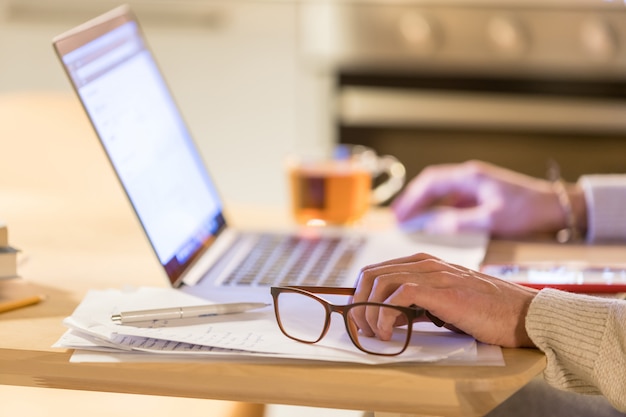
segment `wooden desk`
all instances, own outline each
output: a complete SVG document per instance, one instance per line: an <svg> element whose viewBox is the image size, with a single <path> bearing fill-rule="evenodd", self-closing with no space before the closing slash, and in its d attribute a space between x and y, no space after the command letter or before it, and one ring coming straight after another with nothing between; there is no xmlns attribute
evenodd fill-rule
<svg viewBox="0 0 626 417"><path fill-rule="evenodd" d="M0 384L26 386L233 400L251 403L277 403L351 409L374 410L380 415L479 416L485 414L541 372L545 364L544 356L536 350L512 349L504 351L506 367L470 367L421 365L407 366L375 366L332 364L288 365L196 362L171 364L163 363L70 364L71 351L50 348L64 331L61 320L70 314L89 289L137 285L166 286L166 280L76 100L68 94L28 94L0 97L0 216L8 223L11 243L24 249L25 259L19 270L25 279L0 282L0 295L9 296L32 292L48 294L49 299L39 305L3 314L0 318ZM253 216L243 216L253 222L278 221L276 210L255 210Z"/></svg>

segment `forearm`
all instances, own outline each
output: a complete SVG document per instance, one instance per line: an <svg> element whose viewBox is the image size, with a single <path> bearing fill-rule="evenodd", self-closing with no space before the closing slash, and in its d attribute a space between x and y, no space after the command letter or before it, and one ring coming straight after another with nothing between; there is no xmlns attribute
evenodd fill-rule
<svg viewBox="0 0 626 417"><path fill-rule="evenodd" d="M546 355L548 362L544 377L551 385L585 394L602 394L619 410L626 411L626 337L626 302L618 300L584 296L548 289L542 291L536 296L529 309L526 319L526 329L531 339Z"/></svg>

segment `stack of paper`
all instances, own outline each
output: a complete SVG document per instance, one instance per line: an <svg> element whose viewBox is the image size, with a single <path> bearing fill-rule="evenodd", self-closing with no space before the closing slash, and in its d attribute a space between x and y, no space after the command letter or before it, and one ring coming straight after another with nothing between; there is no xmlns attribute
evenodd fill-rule
<svg viewBox="0 0 626 417"><path fill-rule="evenodd" d="M300 343L287 338L279 330L271 307L244 313L182 320L158 321L139 323L133 326L112 323L111 316L122 311L207 304L207 301L173 289L151 288L144 287L125 291L111 289L107 290L91 291L70 317L66 318L64 322L69 329L54 346L58 347L105 352L142 352L146 355L177 355L182 357L215 358L230 356L242 358L260 357L350 362L370 364L397 362L432 362L448 360L472 363L477 360L478 345L473 338L430 325L418 327L413 336L411 345L402 355L387 357L367 354L358 350L349 339L341 317L334 317L329 332L323 340L313 345ZM501 356L496 355L495 364L499 364Z"/></svg>

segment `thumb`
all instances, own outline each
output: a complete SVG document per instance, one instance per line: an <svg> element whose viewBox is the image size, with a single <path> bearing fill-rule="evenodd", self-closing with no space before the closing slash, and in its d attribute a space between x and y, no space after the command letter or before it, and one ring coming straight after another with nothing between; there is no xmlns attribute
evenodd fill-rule
<svg viewBox="0 0 626 417"><path fill-rule="evenodd" d="M491 226L490 212L483 206L476 206L467 208L439 207L400 223L400 227L404 230L409 231L422 231L435 234L450 234L467 231L489 231Z"/></svg>

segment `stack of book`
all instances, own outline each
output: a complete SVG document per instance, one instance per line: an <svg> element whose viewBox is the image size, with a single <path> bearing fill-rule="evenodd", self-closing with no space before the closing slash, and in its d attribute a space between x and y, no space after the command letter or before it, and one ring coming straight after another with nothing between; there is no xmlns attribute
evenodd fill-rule
<svg viewBox="0 0 626 417"><path fill-rule="evenodd" d="M17 258L18 250L10 246L8 228L5 222L0 219L0 279L12 278L18 276L17 269Z"/></svg>

